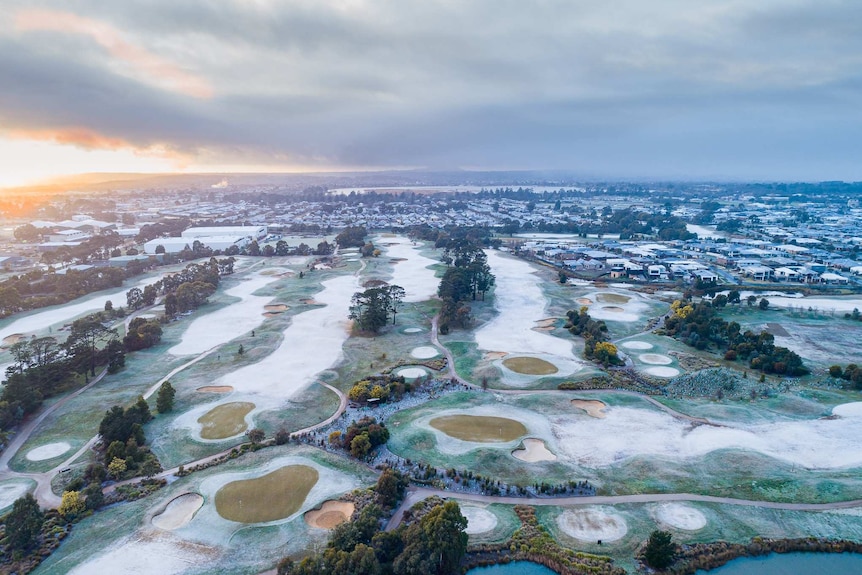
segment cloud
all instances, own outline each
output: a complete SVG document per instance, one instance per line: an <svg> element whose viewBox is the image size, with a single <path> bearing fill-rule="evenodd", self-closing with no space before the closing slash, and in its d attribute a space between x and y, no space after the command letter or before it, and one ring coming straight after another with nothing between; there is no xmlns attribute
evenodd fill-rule
<svg viewBox="0 0 862 575"><path fill-rule="evenodd" d="M78 34L90 37L105 49L115 59L130 66L132 70L132 76L141 81L196 98L212 98L213 89L207 80L200 76L190 73L171 61L125 39L121 31L108 23L62 11L45 9L27 9L15 13L15 29L20 32L47 31L68 34Z"/></svg>
<svg viewBox="0 0 862 575"><path fill-rule="evenodd" d="M862 3L846 0L718 0L704 4L678 0L600 2L572 0L477 0L473 2L293 1L123 0L8 0L18 31L0 30L0 126L56 134L72 127L143 150L160 147L191 159L193 165L235 163L292 167L385 166L560 168L609 177L862 178L855 135L862 131L862 38L851 24L862 18ZM79 134L69 140L88 146L88 139Z"/></svg>

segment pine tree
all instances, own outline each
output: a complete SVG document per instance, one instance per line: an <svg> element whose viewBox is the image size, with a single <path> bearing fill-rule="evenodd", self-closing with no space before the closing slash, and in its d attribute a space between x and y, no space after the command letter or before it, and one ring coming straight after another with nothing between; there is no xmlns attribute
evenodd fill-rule
<svg viewBox="0 0 862 575"><path fill-rule="evenodd" d="M175 394L175 390L169 381L165 381L160 387L157 395L156 404L157 411L160 413L166 413L172 411Z"/></svg>

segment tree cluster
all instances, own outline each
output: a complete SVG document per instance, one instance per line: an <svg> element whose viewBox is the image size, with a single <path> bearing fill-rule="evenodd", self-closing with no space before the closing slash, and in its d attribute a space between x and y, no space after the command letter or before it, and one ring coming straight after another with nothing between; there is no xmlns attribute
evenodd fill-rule
<svg viewBox="0 0 862 575"><path fill-rule="evenodd" d="M840 365L834 365L829 368L829 375L834 378L839 378L849 382L849 384L853 389L862 390L862 369L856 363L850 363L843 370Z"/></svg>
<svg viewBox="0 0 862 575"><path fill-rule="evenodd" d="M458 572L466 552L468 538L465 532L467 520L461 513L457 502L436 500L434 504L418 519L409 524L402 524L398 529L389 532L381 530L382 510L377 504L371 504L362 509L354 521L343 523L334 529L327 548L323 553L295 562L286 559L278 565L278 575L448 575Z"/></svg>
<svg viewBox="0 0 862 575"><path fill-rule="evenodd" d="M723 352L726 360L748 360L750 368L764 372L790 376L799 376L810 373L796 353L786 348L774 345L774 336L765 330L758 334L748 330L741 332L741 325L735 321L727 322L720 317L715 306L702 301L696 304L686 301L677 300L671 306L674 313L666 318L664 329L666 333L698 349L704 350L712 346Z"/></svg>
<svg viewBox="0 0 862 575"><path fill-rule="evenodd" d="M115 405L107 411L99 426L103 452L103 461L109 473L116 479L133 476L141 472L151 477L161 469L157 458L145 445L146 441L143 425L153 418L146 400L140 396L135 404L125 409Z"/></svg>
<svg viewBox="0 0 862 575"><path fill-rule="evenodd" d="M365 239L367 235L367 229L363 226L352 226L344 229L336 236L335 241L340 248L347 248L354 247L361 248L366 244Z"/></svg>
<svg viewBox="0 0 862 575"><path fill-rule="evenodd" d="M403 376L382 375L380 376L370 376L355 383L348 392L348 398L352 401L358 403L365 403L372 399L379 403L385 403L391 398L397 400L401 398L405 392L409 391L409 387L405 384L405 380Z"/></svg>
<svg viewBox="0 0 862 575"><path fill-rule="evenodd" d="M571 334L584 337L584 356L588 359L595 360L606 366L624 364L618 356L617 347L608 341L608 329L604 321L597 321L589 316L587 308L583 306L578 311L570 310L566 313L567 320L565 327Z"/></svg>
<svg viewBox="0 0 862 575"><path fill-rule="evenodd" d="M390 315L394 326L399 306L405 296L405 291L402 287L395 285L388 285L379 287L374 287L353 294L348 318L355 321L358 328L363 331L377 333L389 322Z"/></svg>
<svg viewBox="0 0 862 575"><path fill-rule="evenodd" d="M358 459L364 459L375 448L386 443L389 438L389 431L383 422L378 422L375 418L366 416L350 424L343 436L338 432L331 433L329 438L330 444L349 451L352 456Z"/></svg>
<svg viewBox="0 0 862 575"><path fill-rule="evenodd" d="M135 317L129 324L127 333L123 339L123 344L126 351L131 352L149 348L157 344L161 340L162 332L161 323L156 319L148 319L140 317Z"/></svg>
<svg viewBox="0 0 862 575"><path fill-rule="evenodd" d="M0 431L8 429L20 422L24 416L35 411L45 399L76 386L79 382L75 374L91 374L95 374L95 365L107 365L114 372L124 365L125 358L123 348L117 338L116 331L103 326L104 315L111 312L98 312L76 320L72 323L69 335L64 343L60 345L54 337L33 338L15 343L10 349L14 361L6 373L6 384L0 392Z"/></svg>
<svg viewBox="0 0 862 575"><path fill-rule="evenodd" d="M69 269L63 274L36 269L0 282L0 317L6 317L15 313L68 302L74 299L96 291L119 287L130 274L122 269L108 267L104 268L93 268L81 271Z"/></svg>
<svg viewBox="0 0 862 575"><path fill-rule="evenodd" d="M495 279L487 262L487 257L480 244L466 237L446 240L442 261L448 265L438 287L438 295L442 301L440 316L440 331L445 334L453 327L467 327L470 321L470 301L475 301L479 293L484 301L484 294L494 285Z"/></svg>

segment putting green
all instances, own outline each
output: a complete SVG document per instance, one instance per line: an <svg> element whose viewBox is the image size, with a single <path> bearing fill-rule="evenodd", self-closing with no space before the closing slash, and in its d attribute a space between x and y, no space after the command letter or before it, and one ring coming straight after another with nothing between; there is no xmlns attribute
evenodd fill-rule
<svg viewBox="0 0 862 575"><path fill-rule="evenodd" d="M509 369L517 373L529 375L550 375L558 372L557 367L545 360L539 358L520 356L508 358L503 360L503 364Z"/></svg>
<svg viewBox="0 0 862 575"><path fill-rule="evenodd" d="M318 471L312 467L301 465L288 465L258 478L234 481L225 485L217 491L215 498L216 509L219 515L228 520L244 523L258 523L274 521L288 517L297 511L303 504L308 494L317 482L319 475Z"/></svg>
<svg viewBox="0 0 862 575"><path fill-rule="evenodd" d="M450 436L464 441L479 442L508 442L527 434L527 428L520 422L507 418L488 416L460 415L438 416L429 422L432 427Z"/></svg>
<svg viewBox="0 0 862 575"><path fill-rule="evenodd" d="M596 295L597 302L606 303L625 304L630 301L630 297L617 294L609 293L601 293Z"/></svg>
<svg viewBox="0 0 862 575"><path fill-rule="evenodd" d="M245 431L248 427L244 417L255 408L255 404L247 402L232 402L217 406L196 420L202 425L200 436L204 439L214 440L223 439L237 435Z"/></svg>

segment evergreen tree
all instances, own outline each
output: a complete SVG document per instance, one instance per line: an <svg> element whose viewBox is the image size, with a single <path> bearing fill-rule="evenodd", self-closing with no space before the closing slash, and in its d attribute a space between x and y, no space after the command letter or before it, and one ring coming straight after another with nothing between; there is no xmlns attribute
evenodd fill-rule
<svg viewBox="0 0 862 575"><path fill-rule="evenodd" d="M14 502L12 510L5 518L7 544L14 550L27 550L35 544L43 524L44 516L35 498L29 493Z"/></svg>
<svg viewBox="0 0 862 575"><path fill-rule="evenodd" d="M175 390L169 381L164 381L160 387L157 395L156 404L157 411L160 413L166 413L172 411L175 394Z"/></svg>
<svg viewBox="0 0 862 575"><path fill-rule="evenodd" d="M663 569L668 566L673 562L676 552L676 546L673 541L671 533L666 531L654 530L650 535L644 551L644 557L647 563L652 567L656 569Z"/></svg>

